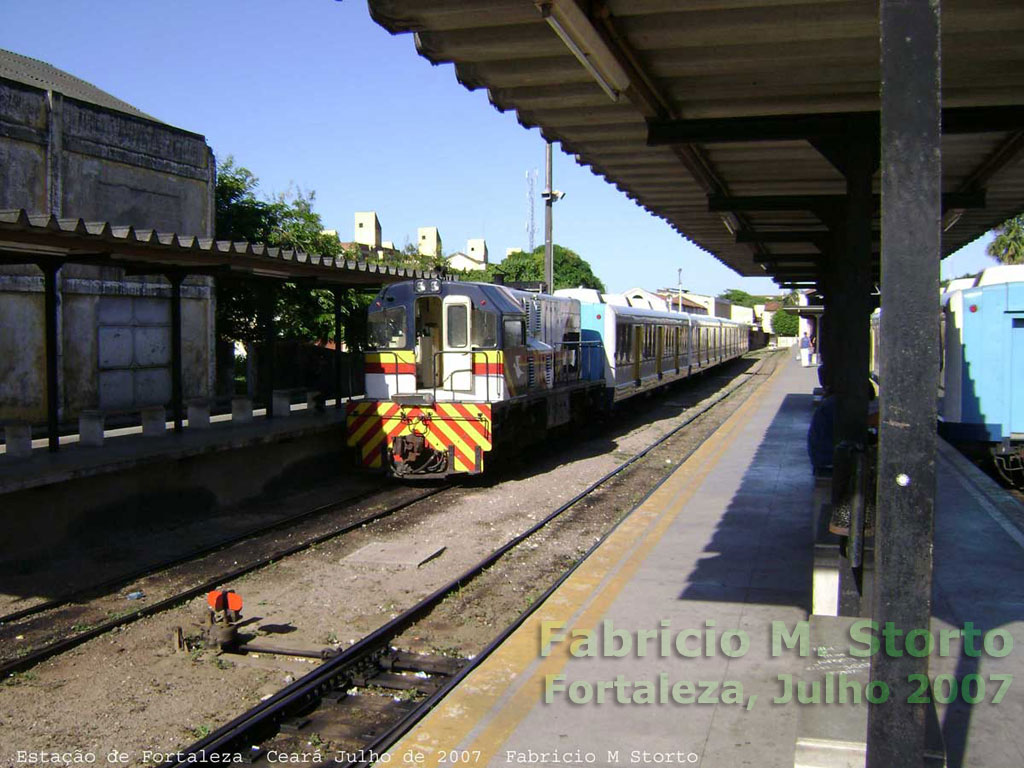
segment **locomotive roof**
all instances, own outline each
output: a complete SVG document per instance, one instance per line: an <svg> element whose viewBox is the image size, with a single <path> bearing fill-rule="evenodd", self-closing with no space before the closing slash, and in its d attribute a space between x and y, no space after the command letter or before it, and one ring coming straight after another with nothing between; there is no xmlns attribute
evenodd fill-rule
<svg viewBox="0 0 1024 768"><path fill-rule="evenodd" d="M476 306L488 307L502 314L524 315L524 308L507 287L485 283L440 281L440 292L417 293L415 289L416 281L406 281L385 287L378 295L379 298L393 297L396 302L409 303L418 296L468 296Z"/></svg>

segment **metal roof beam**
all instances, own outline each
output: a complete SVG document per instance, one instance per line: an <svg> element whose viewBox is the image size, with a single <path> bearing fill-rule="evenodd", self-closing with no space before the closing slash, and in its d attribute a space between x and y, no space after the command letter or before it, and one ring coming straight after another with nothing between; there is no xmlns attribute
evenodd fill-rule
<svg viewBox="0 0 1024 768"><path fill-rule="evenodd" d="M648 119L647 146L656 146L695 143L724 143L735 142L820 140L833 139L846 141L858 138L877 140L879 135L879 111L843 112L678 120ZM964 134L1024 130L1024 105L1004 106L947 108L942 111L943 134Z"/></svg>
<svg viewBox="0 0 1024 768"><path fill-rule="evenodd" d="M708 195L708 211L713 212L750 212L815 211L826 208L835 209L845 205L846 195L764 195L731 197L722 195ZM987 197L982 189L969 192L945 193L942 197L943 209L984 209ZM880 195L873 195L874 204L877 210L880 203Z"/></svg>

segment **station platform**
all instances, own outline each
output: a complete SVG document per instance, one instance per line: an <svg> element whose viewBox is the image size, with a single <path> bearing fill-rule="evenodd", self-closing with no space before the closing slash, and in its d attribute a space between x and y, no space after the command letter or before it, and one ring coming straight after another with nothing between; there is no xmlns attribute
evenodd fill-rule
<svg viewBox="0 0 1024 768"><path fill-rule="evenodd" d="M846 646L815 646L805 655L781 642L773 650L773 636L795 631L812 611L814 480L805 448L817 371L788 360L655 492L651 493L522 624L377 763L415 765L680 765L723 766L863 765L863 746L856 737L819 751L807 732L822 715L844 724L866 722L866 710L846 704L785 702L785 679L823 683L827 672L841 671L866 677L869 660L849 658ZM1002 627L1024 641L1024 542L1011 508L1020 504L981 482L988 479L946 445L940 453L933 630L970 621L984 628ZM1024 763L1022 692L1011 688L999 705L938 707L951 766L1016 766ZM1020 655L979 659L957 654L932 660L932 674L1024 673Z"/></svg>
<svg viewBox="0 0 1024 768"><path fill-rule="evenodd" d="M345 426L345 408L335 408L331 399L323 411L315 411L300 404L292 407L287 417L266 418L266 408L253 410L251 420L241 424L235 423L230 414L212 416L208 428L191 429L186 418L182 432L173 432L173 422L165 422L166 430L158 437L145 436L141 426L136 426L104 430L104 445L96 447L79 445L79 436L75 434L61 436L59 452L48 452L46 439L34 439L31 457L6 456L5 446L0 445L0 495L65 482L76 479L114 473L156 462L169 461L295 439Z"/></svg>
<svg viewBox="0 0 1024 768"><path fill-rule="evenodd" d="M169 428L155 436L143 434L139 426L104 431L103 445L81 445L74 435L62 437L59 452L48 452L45 440L35 441L30 456L0 455L0 582L0 594L36 575L39 564L58 558L88 557L88 542L99 543L99 532L121 540L131 532L172 530L186 524L199 526L215 514L256 504L287 488L304 488L333 479L350 467L345 458L345 410L330 403L323 411L297 403L288 414L267 418L261 408L253 413L253 418L236 421L229 416L213 416L208 425L175 432Z"/></svg>

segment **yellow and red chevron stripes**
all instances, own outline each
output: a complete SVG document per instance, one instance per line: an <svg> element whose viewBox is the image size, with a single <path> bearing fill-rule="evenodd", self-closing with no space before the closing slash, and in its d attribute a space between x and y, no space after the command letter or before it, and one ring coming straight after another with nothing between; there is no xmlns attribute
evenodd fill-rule
<svg viewBox="0 0 1024 768"><path fill-rule="evenodd" d="M394 351L383 351L367 353L365 357L365 374L416 374L415 359L415 353L410 350L396 350Z"/></svg>
<svg viewBox="0 0 1024 768"><path fill-rule="evenodd" d="M455 465L452 470L458 472L472 472L475 468L476 447L486 452L492 449L491 406L487 404L457 403L436 403L431 406L414 406L385 401L349 402L347 409L347 445L359 449L362 464L369 468L381 468L381 447L390 447L396 437L411 434L424 434L429 446L437 451L447 452L449 446L454 446Z"/></svg>

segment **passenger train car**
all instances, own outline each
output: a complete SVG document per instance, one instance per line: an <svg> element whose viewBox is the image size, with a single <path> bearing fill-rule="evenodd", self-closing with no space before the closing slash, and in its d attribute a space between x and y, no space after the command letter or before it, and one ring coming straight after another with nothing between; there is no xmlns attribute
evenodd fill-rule
<svg viewBox="0 0 1024 768"><path fill-rule="evenodd" d="M943 297L943 390L940 405L941 431L952 440L991 443L995 462L1005 480L1024 487L1024 265L989 267L975 280L954 281Z"/></svg>
<svg viewBox="0 0 1024 768"><path fill-rule="evenodd" d="M988 444L996 466L1006 481L1024 488L1024 265L989 267L979 277L953 280L941 297L940 333L941 343L941 369L938 416L940 433L949 440L959 443ZM872 319L874 335L872 372L878 377L877 329L881 314L877 310Z"/></svg>
<svg viewBox="0 0 1024 768"><path fill-rule="evenodd" d="M553 296L517 290L501 285L424 279L387 286L373 301L369 310L370 351L366 354L366 398L347 404L347 439L363 467L384 470L400 477L443 477L456 473L482 473L486 455L498 444L523 445L542 440L551 430L590 418L623 400L709 368L740 355L748 349L748 326L733 321L631 307L627 301L587 291L562 291Z"/></svg>

